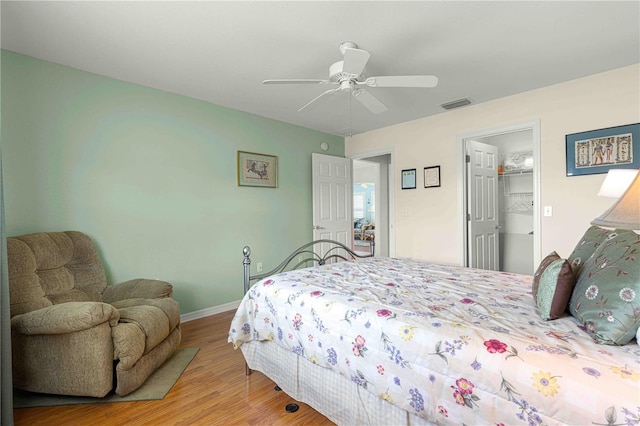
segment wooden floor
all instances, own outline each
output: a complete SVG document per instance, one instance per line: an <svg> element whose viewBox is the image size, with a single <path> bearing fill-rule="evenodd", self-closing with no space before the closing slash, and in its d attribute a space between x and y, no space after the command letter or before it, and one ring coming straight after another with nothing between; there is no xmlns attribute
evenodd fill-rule
<svg viewBox="0 0 640 426"><path fill-rule="evenodd" d="M66 406L14 409L15 425L48 425L119 425L325 425L334 425L329 420L305 404L299 403L300 409L294 413L286 413L285 406L294 401L282 391L275 391L273 382L257 371L247 378L244 373L244 360L240 351L234 349L227 341L229 327L234 311L223 313L183 323L181 347L201 349L169 393L163 400L120 403L104 403Z"/></svg>

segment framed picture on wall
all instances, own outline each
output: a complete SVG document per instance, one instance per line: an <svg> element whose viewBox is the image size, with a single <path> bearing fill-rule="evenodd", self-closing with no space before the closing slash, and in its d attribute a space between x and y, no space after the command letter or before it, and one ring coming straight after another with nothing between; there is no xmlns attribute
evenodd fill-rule
<svg viewBox="0 0 640 426"><path fill-rule="evenodd" d="M577 133L566 135L566 175L571 176L606 173L613 168L640 168L640 123L632 124Z"/></svg>
<svg viewBox="0 0 640 426"><path fill-rule="evenodd" d="M277 188L278 184L278 160L277 156L241 151L237 151L238 177L238 186L247 186L260 187Z"/></svg>
<svg viewBox="0 0 640 426"><path fill-rule="evenodd" d="M424 168L424 188L440 187L440 166L431 166Z"/></svg>
<svg viewBox="0 0 640 426"><path fill-rule="evenodd" d="M415 168L413 169L408 169L402 170L401 179L402 187L403 191L405 189L415 189L416 187L416 170Z"/></svg>

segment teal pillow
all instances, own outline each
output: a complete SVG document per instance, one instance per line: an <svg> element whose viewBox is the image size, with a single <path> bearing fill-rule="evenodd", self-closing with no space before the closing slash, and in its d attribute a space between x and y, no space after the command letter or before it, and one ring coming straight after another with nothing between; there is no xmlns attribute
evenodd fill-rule
<svg viewBox="0 0 640 426"><path fill-rule="evenodd" d="M541 276L544 271L552 262L560 258L560 256L554 251L546 256L541 262L533 276L532 285L532 294L534 301L537 306L537 302L539 283Z"/></svg>
<svg viewBox="0 0 640 426"><path fill-rule="evenodd" d="M548 264L540 274L537 292L536 301L541 318L545 320L551 320L559 318L566 312L572 293L575 284L575 280L571 266L567 260L558 257Z"/></svg>
<svg viewBox="0 0 640 426"><path fill-rule="evenodd" d="M640 325L640 236L629 230L616 230L607 232L605 241L598 246L592 256L584 262L582 270L572 294L569 307L572 315L582 322L588 332L598 344L623 345L630 342L635 336Z"/></svg>
<svg viewBox="0 0 640 426"><path fill-rule="evenodd" d="M607 235L612 231L595 226L591 226L585 233L568 258L568 260L572 267L576 277L579 277L581 271L584 264L591 256L597 248L605 239Z"/></svg>

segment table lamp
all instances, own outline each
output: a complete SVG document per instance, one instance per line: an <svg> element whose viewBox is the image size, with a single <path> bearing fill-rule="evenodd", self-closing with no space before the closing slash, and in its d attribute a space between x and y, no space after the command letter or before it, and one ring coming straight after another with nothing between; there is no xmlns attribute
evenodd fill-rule
<svg viewBox="0 0 640 426"><path fill-rule="evenodd" d="M612 207L591 222L592 225L614 228L636 230L640 230L640 174L638 169L612 169L608 173L598 194L602 196L619 197Z"/></svg>

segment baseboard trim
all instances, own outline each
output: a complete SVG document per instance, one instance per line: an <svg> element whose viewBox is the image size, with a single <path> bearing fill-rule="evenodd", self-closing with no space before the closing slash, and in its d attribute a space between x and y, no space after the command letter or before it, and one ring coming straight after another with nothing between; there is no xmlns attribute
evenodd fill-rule
<svg viewBox="0 0 640 426"><path fill-rule="evenodd" d="M224 312L237 309L241 301L237 300L232 302L196 311L183 314L180 317L182 323L197 319L202 318Z"/></svg>

